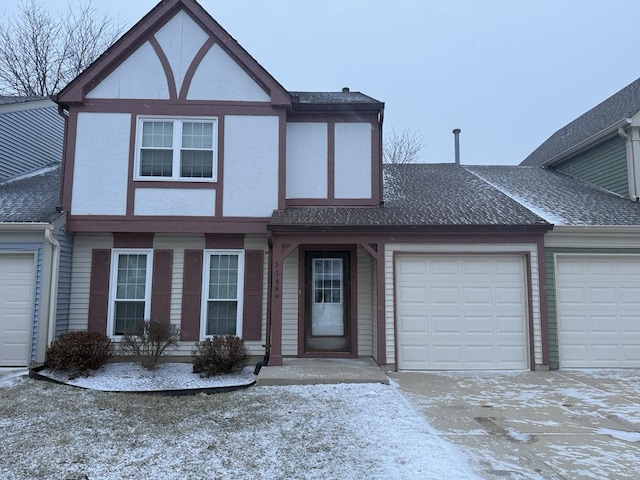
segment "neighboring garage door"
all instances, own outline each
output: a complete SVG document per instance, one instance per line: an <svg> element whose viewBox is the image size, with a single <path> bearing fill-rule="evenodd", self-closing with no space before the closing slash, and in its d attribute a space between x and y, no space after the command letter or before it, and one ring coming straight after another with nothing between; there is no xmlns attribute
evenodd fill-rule
<svg viewBox="0 0 640 480"><path fill-rule="evenodd" d="M556 297L558 328L559 360L560 367L583 367L587 368L608 367L640 367L640 256L585 256L557 255L556 260Z"/></svg>
<svg viewBox="0 0 640 480"><path fill-rule="evenodd" d="M28 366L31 340L31 319L33 310L34 278L34 260L32 255L6 254L0 253L0 367L15 366Z"/></svg>
<svg viewBox="0 0 640 480"><path fill-rule="evenodd" d="M524 257L515 255L416 255L398 255L396 262L396 290L398 365L400 369L448 370L460 369L527 369L527 320L525 269Z"/></svg>

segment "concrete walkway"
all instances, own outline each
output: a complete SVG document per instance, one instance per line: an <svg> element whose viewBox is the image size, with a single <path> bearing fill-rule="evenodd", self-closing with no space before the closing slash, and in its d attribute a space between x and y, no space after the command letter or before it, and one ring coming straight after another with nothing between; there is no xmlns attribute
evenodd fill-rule
<svg viewBox="0 0 640 480"><path fill-rule="evenodd" d="M460 447L469 457L471 466L485 479L640 479L640 370L561 370L550 372L409 372L389 373L390 377L438 434Z"/></svg>
<svg viewBox="0 0 640 480"><path fill-rule="evenodd" d="M389 379L381 368L371 358L351 359L322 359L284 358L283 366L277 367L270 366L262 367L258 376L256 385L260 386L277 385L318 384L351 383L378 383L389 384Z"/></svg>

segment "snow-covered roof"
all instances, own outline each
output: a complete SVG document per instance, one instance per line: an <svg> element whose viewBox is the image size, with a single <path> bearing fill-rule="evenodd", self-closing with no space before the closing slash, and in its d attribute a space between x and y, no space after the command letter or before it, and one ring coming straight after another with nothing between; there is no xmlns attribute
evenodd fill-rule
<svg viewBox="0 0 640 480"><path fill-rule="evenodd" d="M274 229L296 226L349 227L402 227L403 231L427 229L462 229L472 227L476 232L479 228L490 229L526 227L544 227L549 225L543 219L458 165L450 164L404 164L404 165L384 165L384 205L377 207L293 207L274 213L269 228Z"/></svg>
<svg viewBox="0 0 640 480"><path fill-rule="evenodd" d="M520 165L533 166L541 166L546 162L577 146L588 139L614 126L622 120L630 118L640 111L640 78L633 82L599 104L553 134L524 160Z"/></svg>
<svg viewBox="0 0 640 480"><path fill-rule="evenodd" d="M339 92L289 92L292 98L292 104L294 108L304 110L322 108L342 108L347 107L351 109L356 108L368 108L379 109L383 107L384 103L360 92L346 90Z"/></svg>
<svg viewBox="0 0 640 480"><path fill-rule="evenodd" d="M466 169L541 217L554 225L577 226L595 226L640 225L640 204L618 195L570 176L551 169L522 166L467 166Z"/></svg>
<svg viewBox="0 0 640 480"><path fill-rule="evenodd" d="M0 183L0 222L51 222L61 214L56 209L59 203L60 181L60 164L58 163L46 167L35 172L11 179Z"/></svg>

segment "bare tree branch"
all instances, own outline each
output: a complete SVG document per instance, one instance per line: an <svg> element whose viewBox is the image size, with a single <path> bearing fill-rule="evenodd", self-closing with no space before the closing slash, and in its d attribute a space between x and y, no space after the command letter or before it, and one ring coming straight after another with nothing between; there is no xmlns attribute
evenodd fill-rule
<svg viewBox="0 0 640 480"><path fill-rule="evenodd" d="M420 161L419 154L425 146L421 133L405 129L399 132L392 128L391 132L385 135L383 146L383 163L396 164L418 163Z"/></svg>
<svg viewBox="0 0 640 480"><path fill-rule="evenodd" d="M55 94L87 67L123 33L125 27L119 21L107 16L99 16L92 0L79 0L75 8L70 3L65 14L53 16L47 8L35 0L22 0L17 14L0 24L0 93L8 95L29 95L46 96Z"/></svg>

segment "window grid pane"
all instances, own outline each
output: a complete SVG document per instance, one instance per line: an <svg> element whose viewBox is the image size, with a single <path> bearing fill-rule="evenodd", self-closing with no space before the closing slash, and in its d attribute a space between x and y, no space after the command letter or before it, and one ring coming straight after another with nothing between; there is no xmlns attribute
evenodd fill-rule
<svg viewBox="0 0 640 480"><path fill-rule="evenodd" d="M141 153L140 172L140 176L152 176L171 177L173 169L172 167L173 159L171 150L158 150L142 149Z"/></svg>
<svg viewBox="0 0 640 480"><path fill-rule="evenodd" d="M237 254L211 254L210 259L210 264L207 309L207 316L206 335L235 335L238 311L238 278L239 258Z"/></svg>
<svg viewBox="0 0 640 480"><path fill-rule="evenodd" d="M146 266L147 254L121 254L118 258L117 285L116 288L116 300L145 300L146 273Z"/></svg>
<svg viewBox="0 0 640 480"><path fill-rule="evenodd" d="M314 269L313 271L314 283L313 287L314 291L314 303L342 303L342 259L314 259Z"/></svg>
<svg viewBox="0 0 640 480"><path fill-rule="evenodd" d="M142 147L153 148L167 148L171 149L173 146L173 122L143 121Z"/></svg>
<svg viewBox="0 0 640 480"><path fill-rule="evenodd" d="M181 153L181 171L180 175L183 177L200 178L212 178L213 170L213 151L205 151L183 150Z"/></svg>
<svg viewBox="0 0 640 480"><path fill-rule="evenodd" d="M133 329L138 322L144 320L145 305L145 301L115 301L115 335L122 335Z"/></svg>

